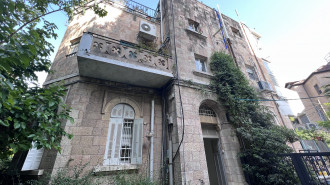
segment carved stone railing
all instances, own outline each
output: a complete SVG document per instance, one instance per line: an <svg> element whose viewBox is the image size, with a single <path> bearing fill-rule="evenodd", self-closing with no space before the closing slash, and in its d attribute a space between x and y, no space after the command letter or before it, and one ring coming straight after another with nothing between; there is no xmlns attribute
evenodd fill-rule
<svg viewBox="0 0 330 185"><path fill-rule="evenodd" d="M169 56L161 55L155 52L149 50L143 49L138 47L133 44L129 44L120 42L120 41L94 34L93 34L92 44L90 50L90 54L98 56L116 60L132 64L141 65L168 72L171 72L172 65L172 61Z"/></svg>

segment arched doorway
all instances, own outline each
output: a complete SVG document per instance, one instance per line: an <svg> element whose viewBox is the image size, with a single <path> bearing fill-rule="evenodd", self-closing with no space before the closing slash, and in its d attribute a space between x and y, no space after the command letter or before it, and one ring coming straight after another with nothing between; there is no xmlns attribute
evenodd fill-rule
<svg viewBox="0 0 330 185"><path fill-rule="evenodd" d="M218 127L218 121L216 113L210 108L206 105L201 105L199 109L199 113L201 124L203 136L204 145L205 149L205 154L207 162L208 171L210 184L213 185L227 185L226 181L223 157L222 155L221 142L219 138Z"/></svg>

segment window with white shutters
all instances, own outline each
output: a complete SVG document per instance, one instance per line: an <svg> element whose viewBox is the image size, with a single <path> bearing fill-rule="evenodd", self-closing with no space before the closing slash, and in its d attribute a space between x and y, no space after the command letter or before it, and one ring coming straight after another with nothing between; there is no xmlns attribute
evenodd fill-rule
<svg viewBox="0 0 330 185"><path fill-rule="evenodd" d="M30 149L25 160L22 168L21 171L36 170L38 169L42 158L44 149L43 148L39 149L38 150L35 146L34 148L34 143L32 143L32 149Z"/></svg>
<svg viewBox="0 0 330 185"><path fill-rule="evenodd" d="M126 104L118 104L112 109L111 114L108 132L107 142L105 156L104 165L109 165L132 164L142 164L142 133L143 119L135 119L135 114L134 109L130 106Z"/></svg>

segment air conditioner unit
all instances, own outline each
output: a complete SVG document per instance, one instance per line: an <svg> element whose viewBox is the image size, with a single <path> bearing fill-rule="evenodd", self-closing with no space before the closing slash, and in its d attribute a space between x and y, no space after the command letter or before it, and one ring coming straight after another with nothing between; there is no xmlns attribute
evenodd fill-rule
<svg viewBox="0 0 330 185"><path fill-rule="evenodd" d="M297 126L296 129L299 131L307 129L306 128L302 126Z"/></svg>
<svg viewBox="0 0 330 185"><path fill-rule="evenodd" d="M258 84L261 91L273 91L271 84L265 81L259 81Z"/></svg>
<svg viewBox="0 0 330 185"><path fill-rule="evenodd" d="M140 22L140 27L139 36L145 39L153 41L156 37L156 27L155 25L142 20Z"/></svg>
<svg viewBox="0 0 330 185"><path fill-rule="evenodd" d="M314 123L306 123L308 129L312 130L316 130L319 129L318 125Z"/></svg>

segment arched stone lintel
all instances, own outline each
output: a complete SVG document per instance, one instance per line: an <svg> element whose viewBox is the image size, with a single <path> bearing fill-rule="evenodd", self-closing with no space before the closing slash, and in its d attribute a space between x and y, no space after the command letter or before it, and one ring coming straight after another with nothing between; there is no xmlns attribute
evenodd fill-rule
<svg viewBox="0 0 330 185"><path fill-rule="evenodd" d="M220 124L227 123L228 121L226 117L226 111L222 106L222 105L214 100L209 99L205 99L201 101L199 108L203 105L204 105L212 109L215 113L217 117L218 121L218 125Z"/></svg>

